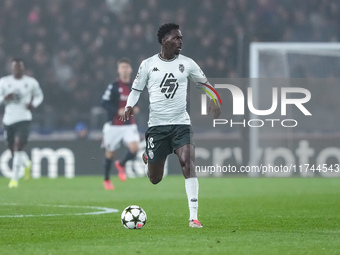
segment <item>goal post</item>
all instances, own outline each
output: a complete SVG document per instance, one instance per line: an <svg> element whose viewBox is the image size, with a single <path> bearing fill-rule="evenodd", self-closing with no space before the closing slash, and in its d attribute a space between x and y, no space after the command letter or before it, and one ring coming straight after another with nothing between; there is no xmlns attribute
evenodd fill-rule
<svg viewBox="0 0 340 255"><path fill-rule="evenodd" d="M263 73L260 73L260 53L269 54L274 54L281 55L284 59L289 53L293 54L297 54L315 56L340 57L340 43L262 43L254 42L250 44L250 68L249 73L250 78L266 78ZM290 77L281 76L281 78L288 78ZM285 73L280 73L283 75Z"/></svg>
<svg viewBox="0 0 340 255"><path fill-rule="evenodd" d="M256 109L262 108L265 100L263 97L264 89L263 83L264 79L278 79L311 78L325 78L329 77L340 78L340 43L264 43L254 42L250 44L249 69L250 84L253 94L253 104ZM257 128L249 128L249 165L258 165L259 157L257 154L260 147L260 140L265 134L269 130ZM283 135L289 139L295 135L295 129L291 129ZM332 98L332 94L338 93L337 89L334 85L328 95ZM328 104L329 108L334 107L334 100L329 100ZM249 119L255 119L259 117L251 113ZM319 126L315 125L314 130L307 131L310 133L317 130ZM337 127L336 121L333 125L334 131ZM298 130L300 135L305 130ZM259 173L252 173L253 177ZM312 89L318 89L315 85ZM307 122L303 125L308 126Z"/></svg>

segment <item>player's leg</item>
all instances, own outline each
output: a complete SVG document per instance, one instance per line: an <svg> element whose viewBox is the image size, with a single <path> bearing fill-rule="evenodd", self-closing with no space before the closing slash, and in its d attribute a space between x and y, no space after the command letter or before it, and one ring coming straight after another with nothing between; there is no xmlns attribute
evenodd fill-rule
<svg viewBox="0 0 340 255"><path fill-rule="evenodd" d="M101 146L105 148L104 167L104 187L106 190L110 190L114 189L114 187L110 179L110 171L112 166L112 162L114 157L115 152L119 147L120 142L122 139L121 131L119 127L111 125L109 122L104 124L103 131L103 142Z"/></svg>
<svg viewBox="0 0 340 255"><path fill-rule="evenodd" d="M176 154L179 160L180 164L182 168L182 172L185 179L196 178L195 165L194 167L195 150L193 145L191 144L186 144L175 150L175 154Z"/></svg>
<svg viewBox="0 0 340 255"><path fill-rule="evenodd" d="M148 156L149 157L145 151L142 156L143 161L147 166L146 174L149 179L151 183L155 184L159 183L162 179L164 174L164 169L166 158L157 160L156 161L152 160L148 160Z"/></svg>
<svg viewBox="0 0 340 255"><path fill-rule="evenodd" d="M183 176L185 177L185 187L188 200L189 212L190 212L189 221L189 226L194 227L201 228L202 224L198 220L197 213L198 215L198 193L199 187L198 180L196 176L194 161L195 157L195 150L193 144L191 144L192 132L190 126L180 125L177 129L175 133L177 138L174 141L174 146L178 147L175 151L182 169Z"/></svg>
<svg viewBox="0 0 340 255"><path fill-rule="evenodd" d="M14 139L13 152L13 168L12 166L13 175L9 186L12 187L16 187L18 186L19 174L21 167L26 163L25 160L25 154L26 154L23 150L24 146L26 145L26 141L22 140L21 137L17 136L16 135Z"/></svg>
<svg viewBox="0 0 340 255"><path fill-rule="evenodd" d="M194 227L202 227L201 223L198 220L197 214L198 212L198 194L199 186L195 171L194 162L195 155L194 150L194 146L191 144L186 144L175 151L178 157L182 170L183 174L185 178L185 187L188 200L189 212L190 212L189 221L189 226Z"/></svg>
<svg viewBox="0 0 340 255"><path fill-rule="evenodd" d="M126 162L135 158L138 151L139 147L138 145L140 140L139 133L137 127L138 126L134 124L132 125L126 125L124 131L123 140L128 149L128 151L122 160L117 160L115 161L115 165L118 171L118 176L122 182L126 180L125 166Z"/></svg>
<svg viewBox="0 0 340 255"><path fill-rule="evenodd" d="M114 151L105 150L104 165L104 188L107 190L113 190L114 188L114 187L110 179L110 171L112 166L112 162L114 155Z"/></svg>
<svg viewBox="0 0 340 255"><path fill-rule="evenodd" d="M24 143L25 145L23 145L21 150L17 151L21 154L20 155L19 157L21 158L20 163L19 169L24 169L24 176L25 180L29 180L31 176L31 165L32 165L30 160L27 154L23 149L23 148L27 143ZM17 143L23 144L22 140ZM20 138L19 139L20 141ZM19 171L20 173L20 170Z"/></svg>
<svg viewBox="0 0 340 255"><path fill-rule="evenodd" d="M6 142L8 148L11 152L13 158L13 154L14 138L14 133L15 135L13 125L7 126L5 124L4 129L4 134L3 132L4 139Z"/></svg>
<svg viewBox="0 0 340 255"><path fill-rule="evenodd" d="M23 157L22 164L23 169L24 167L25 180L26 180L30 179L31 175L31 165L32 165L30 160L26 152L24 151L22 151L22 159Z"/></svg>
<svg viewBox="0 0 340 255"><path fill-rule="evenodd" d="M26 165L26 159L25 155L27 155L23 150L24 147L27 143L29 132L30 127L30 123L29 121L25 121L23 122L15 123L13 126L12 134L14 138L13 141L13 147L12 145L13 153L13 165L12 169L13 173L12 179L9 185L11 187L17 187L18 185L19 173L21 168L25 163Z"/></svg>
<svg viewBox="0 0 340 255"><path fill-rule="evenodd" d="M139 148L138 143L139 142L135 141L127 144L128 151L125 156L122 160L118 160L120 166L123 167L125 166L126 162L135 158Z"/></svg>
<svg viewBox="0 0 340 255"><path fill-rule="evenodd" d="M14 142L14 136L15 134L14 125L9 125L11 126L5 126L4 135L4 137L7 143L7 145L10 150L12 155L12 160L14 156L14 148L13 150ZM12 161L12 175L9 184L9 188L14 188L18 186L18 180L17 182L18 177L15 174L13 170L13 159Z"/></svg>
<svg viewBox="0 0 340 255"><path fill-rule="evenodd" d="M148 168L147 175L151 183L156 184L160 182L162 180L164 172L164 167L166 159L162 159L164 160L153 162L148 162Z"/></svg>
<svg viewBox="0 0 340 255"><path fill-rule="evenodd" d="M112 165L112 161L114 157L114 151L105 150L104 165L104 180L110 180L110 170Z"/></svg>
<svg viewBox="0 0 340 255"><path fill-rule="evenodd" d="M126 179L125 166L126 162L135 158L138 151L138 142L132 142L127 144L128 150L128 151L122 160L117 160L115 161L115 165L118 171L118 176L121 181L125 181Z"/></svg>
<svg viewBox="0 0 340 255"><path fill-rule="evenodd" d="M152 184L157 184L162 180L164 172L164 167L167 155L171 153L172 149L170 139L170 133L169 135L170 128L167 126L157 126L155 127L150 127L145 134L146 148L145 152L143 154L143 160L146 165L147 163L147 175Z"/></svg>
<svg viewBox="0 0 340 255"><path fill-rule="evenodd" d="M24 148L26 145L28 140L30 129L30 123L29 121L25 121L16 124L17 128L16 135L18 136L18 140L14 143L12 148L14 154L14 150L19 151L20 151L21 162L20 169L23 168L24 170L24 175L26 180L30 179L31 163L31 162L27 154L24 150Z"/></svg>

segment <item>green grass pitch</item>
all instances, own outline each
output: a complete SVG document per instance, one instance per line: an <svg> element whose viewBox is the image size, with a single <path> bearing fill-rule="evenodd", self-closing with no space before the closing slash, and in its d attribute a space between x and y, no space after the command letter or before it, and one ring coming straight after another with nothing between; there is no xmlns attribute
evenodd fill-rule
<svg viewBox="0 0 340 255"><path fill-rule="evenodd" d="M204 229L192 229L188 227L188 211L184 185L184 178L180 176L171 176L154 186L145 178L129 179L124 183L113 177L115 190L110 191L103 190L102 177L77 177L73 179L49 179L45 178L20 182L17 189L7 188L8 179L0 178L0 216L23 215L59 214L59 216L43 216L15 218L11 217L0 217L0 254L64 254L215 254L340 254L340 179L302 178L281 179L267 178L200 178L199 211L199 218L203 225ZM145 226L142 230L128 230L123 227L120 220L121 211L127 206L135 204L143 207L149 217ZM73 215L98 210L72 207L66 208L44 206L40 204L49 205L91 206L114 208L120 212L97 215Z"/></svg>

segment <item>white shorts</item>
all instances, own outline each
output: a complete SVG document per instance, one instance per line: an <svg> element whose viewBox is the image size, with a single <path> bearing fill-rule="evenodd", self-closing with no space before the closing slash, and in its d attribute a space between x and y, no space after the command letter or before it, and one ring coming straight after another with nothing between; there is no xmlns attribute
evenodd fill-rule
<svg viewBox="0 0 340 255"><path fill-rule="evenodd" d="M113 125L109 122L104 124L103 129L103 142L102 146L108 151L113 151L117 150L120 146L120 142L123 140L124 144L127 145L132 142L139 142L140 140L138 129L136 124L126 125Z"/></svg>

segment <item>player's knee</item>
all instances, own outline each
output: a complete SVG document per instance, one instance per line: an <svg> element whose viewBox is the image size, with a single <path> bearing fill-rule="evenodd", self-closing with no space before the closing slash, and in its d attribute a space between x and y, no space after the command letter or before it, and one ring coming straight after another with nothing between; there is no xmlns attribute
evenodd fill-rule
<svg viewBox="0 0 340 255"><path fill-rule="evenodd" d="M152 184L156 184L160 182L162 180L162 176L163 175L159 174L159 172L152 172L155 174L151 174L150 171L148 175L150 181Z"/></svg>
<svg viewBox="0 0 340 255"><path fill-rule="evenodd" d="M158 184L162 179L162 177L156 176L149 176L149 179L152 184Z"/></svg>
<svg viewBox="0 0 340 255"><path fill-rule="evenodd" d="M131 153L133 154L137 154L137 153L139 149L139 148L137 145L136 147L132 147L130 150Z"/></svg>
<svg viewBox="0 0 340 255"><path fill-rule="evenodd" d="M183 170L187 171L191 170L189 169L192 168L194 164L192 160L186 159L188 160L184 160L180 162L181 166L182 166Z"/></svg>
<svg viewBox="0 0 340 255"><path fill-rule="evenodd" d="M137 142L133 142L128 145L130 152L130 153L134 154L138 154L137 153L139 149L139 146Z"/></svg>
<svg viewBox="0 0 340 255"><path fill-rule="evenodd" d="M148 167L148 176L151 183L155 184L159 183L162 179L164 171L164 165L165 159L164 161L160 161L155 163L149 162Z"/></svg>
<svg viewBox="0 0 340 255"><path fill-rule="evenodd" d="M136 151L130 151L131 155L133 155L132 159L133 158L136 157L138 150Z"/></svg>
<svg viewBox="0 0 340 255"><path fill-rule="evenodd" d="M106 151L105 154L105 158L108 160L112 160L114 157L114 152L108 151Z"/></svg>

